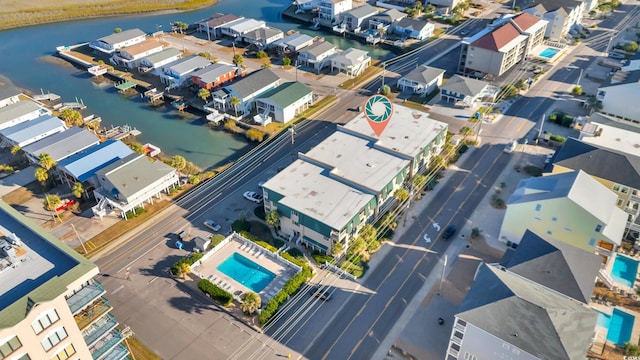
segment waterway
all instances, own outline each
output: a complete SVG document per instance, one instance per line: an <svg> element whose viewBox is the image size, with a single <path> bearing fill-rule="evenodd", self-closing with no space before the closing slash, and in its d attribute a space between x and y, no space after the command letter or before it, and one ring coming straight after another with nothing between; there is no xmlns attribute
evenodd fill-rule
<svg viewBox="0 0 640 360"><path fill-rule="evenodd" d="M102 118L104 126L130 125L143 131L137 140L143 143L150 142L160 147L166 156L181 155L203 169L219 166L239 157L253 146L242 137L232 135L220 130L209 129L201 117L186 113L182 114L168 106L151 108L138 97L128 98L116 93L113 87L95 83L85 71L81 71L52 56L57 46L87 42L109 34L116 28L126 29L137 28L149 33L162 29L169 30L171 22L178 21L192 23L209 17L214 13L230 13L263 20L270 25L286 31L293 29L312 35L321 35L341 48L357 47L368 50L373 58L384 58L390 56L387 50L367 46L354 40L310 30L308 25L293 23L283 19L281 14L291 2L287 0L223 0L215 6L193 12L152 15L141 15L84 20L28 27L0 32L0 73L10 79L17 87L36 93L42 91L60 94L64 101L82 100L88 107L84 115L93 113Z"/></svg>

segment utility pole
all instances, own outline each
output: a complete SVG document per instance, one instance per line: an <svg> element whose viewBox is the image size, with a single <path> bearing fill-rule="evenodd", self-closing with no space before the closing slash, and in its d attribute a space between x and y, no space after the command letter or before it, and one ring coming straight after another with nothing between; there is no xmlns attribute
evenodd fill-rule
<svg viewBox="0 0 640 360"><path fill-rule="evenodd" d="M538 135L536 139L536 144L538 143L539 139L540 138L542 134L542 130L544 122L545 115L543 114L542 113L540 126L538 131Z"/></svg>
<svg viewBox="0 0 640 360"><path fill-rule="evenodd" d="M387 61L383 62L383 66L382 81L382 85L381 89L384 88L385 82L386 63L386 62Z"/></svg>
<svg viewBox="0 0 640 360"><path fill-rule="evenodd" d="M447 255L444 255L443 260L444 260L442 274L441 273L441 278L439 286L439 290L438 293L441 293L442 284L444 279L445 272L447 264Z"/></svg>
<svg viewBox="0 0 640 360"><path fill-rule="evenodd" d="M581 79L583 74L583 69L580 69L579 76L577 82L576 81L576 86L579 86L580 84Z"/></svg>
<svg viewBox="0 0 640 360"><path fill-rule="evenodd" d="M71 224L71 226L77 238L80 242L83 249L83 251L85 255L88 254L87 250L84 243L82 239L79 235L74 225L75 224Z"/></svg>
<svg viewBox="0 0 640 360"><path fill-rule="evenodd" d="M289 129L289 131L291 135L291 154L293 159L295 159L294 146L295 140L294 135L295 137L295 125L292 125Z"/></svg>

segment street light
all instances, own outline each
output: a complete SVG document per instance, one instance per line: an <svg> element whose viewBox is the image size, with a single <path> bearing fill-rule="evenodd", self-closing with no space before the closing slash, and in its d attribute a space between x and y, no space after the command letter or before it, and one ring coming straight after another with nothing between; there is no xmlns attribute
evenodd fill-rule
<svg viewBox="0 0 640 360"><path fill-rule="evenodd" d="M441 276L440 284L439 285L439 289L438 293L441 293L442 283L444 279L445 272L447 264L447 255L444 255L443 260L443 268Z"/></svg>

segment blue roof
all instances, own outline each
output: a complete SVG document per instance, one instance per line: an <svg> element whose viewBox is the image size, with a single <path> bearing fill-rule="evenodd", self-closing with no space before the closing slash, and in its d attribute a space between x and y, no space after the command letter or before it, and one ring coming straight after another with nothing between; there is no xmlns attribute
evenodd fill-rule
<svg viewBox="0 0 640 360"><path fill-rule="evenodd" d="M66 129L62 120L57 117L49 115L45 115L32 120L23 122L2 130L0 132L2 136L18 144L20 144L29 140L58 129L58 132ZM34 142L40 139L35 139L37 140L29 142L30 143Z"/></svg>
<svg viewBox="0 0 640 360"><path fill-rule="evenodd" d="M58 164L58 167L82 182L90 178L99 170L133 153L129 147L120 141L116 140L109 140L92 147L82 152L65 159Z"/></svg>

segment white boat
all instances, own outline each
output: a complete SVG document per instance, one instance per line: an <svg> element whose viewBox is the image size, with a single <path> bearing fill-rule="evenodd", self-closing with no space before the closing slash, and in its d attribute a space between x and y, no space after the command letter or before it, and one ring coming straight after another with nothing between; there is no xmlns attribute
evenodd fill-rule
<svg viewBox="0 0 640 360"><path fill-rule="evenodd" d="M88 68L88 71L91 75L96 76L100 76L105 74L108 70L107 68L101 65L98 65Z"/></svg>

